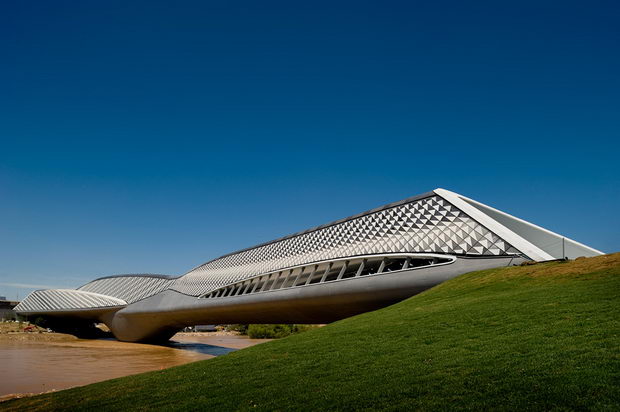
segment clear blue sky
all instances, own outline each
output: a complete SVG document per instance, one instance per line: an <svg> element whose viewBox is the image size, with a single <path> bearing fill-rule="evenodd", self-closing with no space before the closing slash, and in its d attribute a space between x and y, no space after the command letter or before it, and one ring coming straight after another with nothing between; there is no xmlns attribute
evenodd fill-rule
<svg viewBox="0 0 620 412"><path fill-rule="evenodd" d="M253 2L97 2L28 1L3 3L0 15L0 295L21 298L35 286L76 287L97 276L141 272L179 274L217 256L439 187L456 191L607 252L620 251L620 76L620 7L617 1L490 2Z"/></svg>

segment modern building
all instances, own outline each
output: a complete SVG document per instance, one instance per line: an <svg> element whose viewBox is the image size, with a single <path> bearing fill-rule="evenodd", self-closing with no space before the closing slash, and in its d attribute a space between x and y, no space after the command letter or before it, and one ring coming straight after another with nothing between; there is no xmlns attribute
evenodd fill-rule
<svg viewBox="0 0 620 412"><path fill-rule="evenodd" d="M440 188L427 193L217 258L201 265L178 277L150 274L109 276L94 280L74 290L40 290L32 293L15 308L18 313L28 316L41 316L69 321L104 322L118 339L126 341L166 340L183 327L200 324L252 323L327 323L392 304L416 294L457 275L476 270L519 264L527 260L541 261L599 255L601 252L458 194Z"/></svg>

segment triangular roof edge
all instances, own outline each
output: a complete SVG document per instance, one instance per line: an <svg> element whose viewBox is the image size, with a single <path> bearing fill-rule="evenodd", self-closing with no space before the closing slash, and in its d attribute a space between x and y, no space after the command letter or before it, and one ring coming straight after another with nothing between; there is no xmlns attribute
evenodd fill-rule
<svg viewBox="0 0 620 412"><path fill-rule="evenodd" d="M600 255L604 253L595 249L571 239L529 222L477 201L464 196L444 189L438 188L434 192L463 211L526 255L530 258L537 261L551 260L558 258L545 251L514 231L510 229L471 204L478 205L500 215L516 221L531 228L566 241L587 250L596 255Z"/></svg>

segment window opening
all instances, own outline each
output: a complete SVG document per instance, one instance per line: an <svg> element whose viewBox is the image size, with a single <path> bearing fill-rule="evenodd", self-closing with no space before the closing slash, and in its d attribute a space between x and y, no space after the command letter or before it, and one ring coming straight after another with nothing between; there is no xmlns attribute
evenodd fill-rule
<svg viewBox="0 0 620 412"><path fill-rule="evenodd" d="M286 273L280 271L275 279L275 280L271 289L269 290L276 290L281 288L287 276Z"/></svg>
<svg viewBox="0 0 620 412"><path fill-rule="evenodd" d="M407 260L403 258L398 258L396 259L387 259L385 265L382 272L388 272L397 271L402 269L404 264Z"/></svg>
<svg viewBox="0 0 620 412"><path fill-rule="evenodd" d="M341 279L346 279L356 277L357 274L363 262L361 261L357 261L353 263L349 263L346 268L341 277Z"/></svg>
<svg viewBox="0 0 620 412"><path fill-rule="evenodd" d="M305 285L306 282L314 270L314 265L312 266L307 266L302 268L303 271L296 281L295 286L300 286Z"/></svg>
<svg viewBox="0 0 620 412"><path fill-rule="evenodd" d="M363 259L355 275L355 277L359 277L363 271L366 265L367 261L367 259Z"/></svg>
<svg viewBox="0 0 620 412"><path fill-rule="evenodd" d="M363 270L360 274L360 276L364 276L378 273L381 265L381 260L369 260L364 266Z"/></svg>
<svg viewBox="0 0 620 412"><path fill-rule="evenodd" d="M314 277L316 277L319 265L314 265L313 269L311 273L308 277L305 283L306 285L310 284ZM320 277L319 278L320 280Z"/></svg>
<svg viewBox="0 0 620 412"><path fill-rule="evenodd" d="M327 274L325 278L325 282L329 282L332 281L337 280L339 274L343 267L342 263L340 262L334 262L334 263Z"/></svg>
<svg viewBox="0 0 620 412"><path fill-rule="evenodd" d="M388 259L384 258L381 261L379 268L377 272L378 273L382 273L385 267L386 261Z"/></svg>

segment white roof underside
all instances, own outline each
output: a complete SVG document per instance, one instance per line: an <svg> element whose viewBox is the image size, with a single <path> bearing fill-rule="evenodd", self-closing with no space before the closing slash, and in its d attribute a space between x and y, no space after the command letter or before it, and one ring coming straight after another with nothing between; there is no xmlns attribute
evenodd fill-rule
<svg viewBox="0 0 620 412"><path fill-rule="evenodd" d="M511 244L530 258L537 261L560 259L566 257L572 259L582 256L588 257L602 255L602 252L523 220L459 194L443 189L437 189L433 191L448 201L476 220L481 224Z"/></svg>

